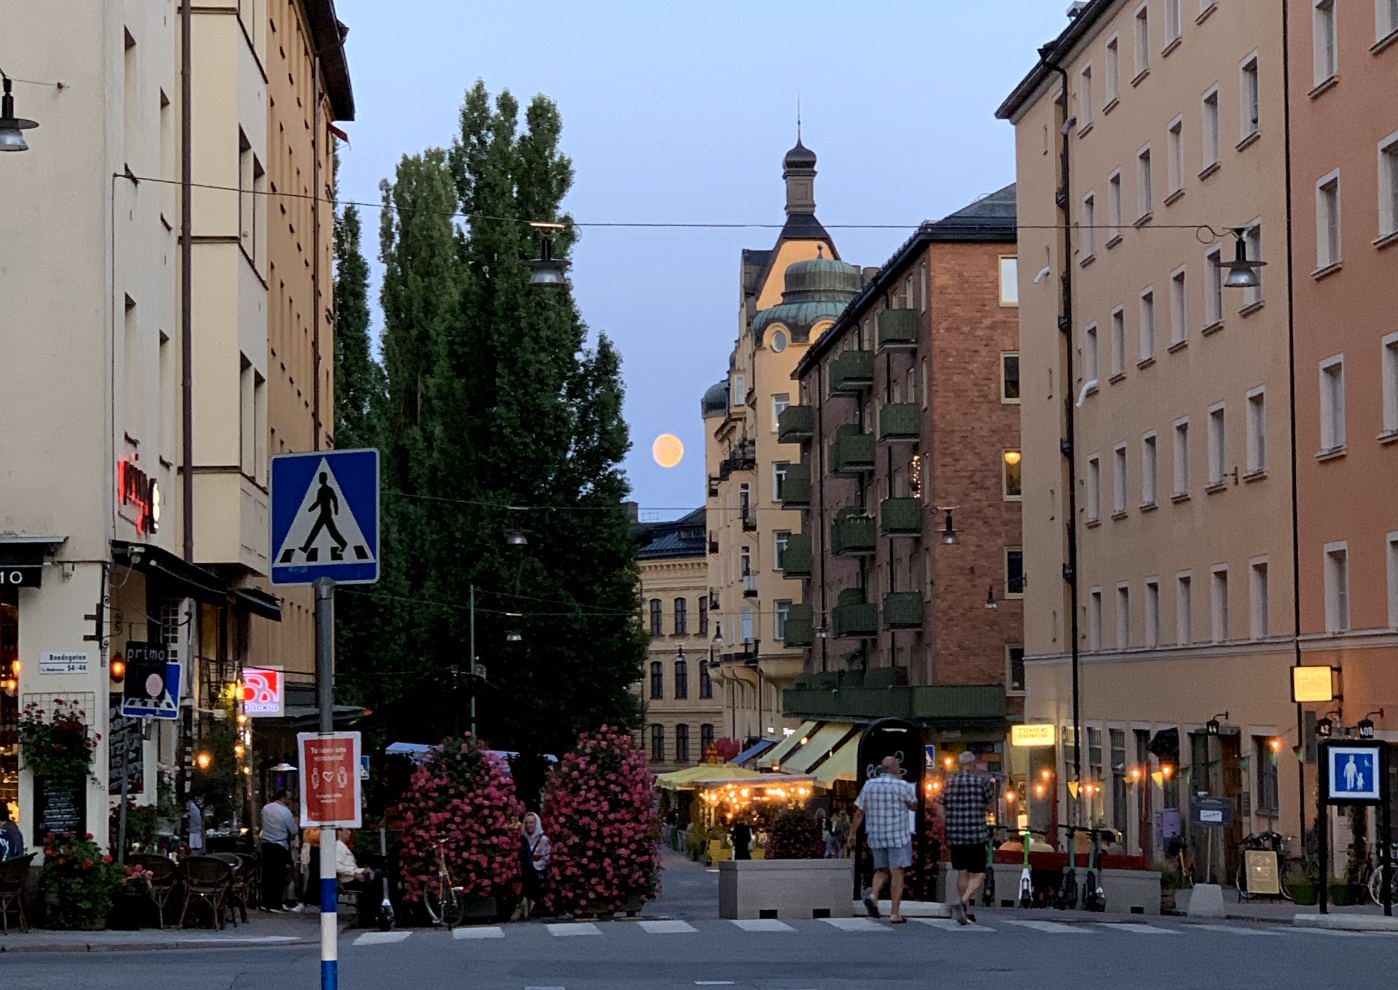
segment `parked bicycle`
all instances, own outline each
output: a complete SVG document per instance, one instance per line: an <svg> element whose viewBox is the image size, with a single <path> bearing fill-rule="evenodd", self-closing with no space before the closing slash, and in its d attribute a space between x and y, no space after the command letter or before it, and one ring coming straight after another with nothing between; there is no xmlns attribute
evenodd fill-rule
<svg viewBox="0 0 1398 990"><path fill-rule="evenodd" d="M1283 880L1283 865L1286 859L1284 850L1285 838L1277 832L1268 830L1247 835L1240 843L1241 854L1235 876L1235 883L1240 900L1249 900L1256 896L1280 896L1290 899L1289 891ZM1258 892L1253 889L1258 885L1249 883L1248 857L1246 853L1251 851L1269 853L1274 856L1279 891L1275 894Z"/></svg>
<svg viewBox="0 0 1398 990"><path fill-rule="evenodd" d="M1375 904L1382 905L1384 868L1381 863L1371 863L1366 866L1364 882L1367 888L1371 901ZM1390 848L1390 858L1392 865L1389 871L1390 903L1398 906L1398 843L1393 843Z"/></svg>
<svg viewBox="0 0 1398 990"><path fill-rule="evenodd" d="M463 887L454 884L446 861L444 848L437 842L434 846L437 854L437 874L427 881L424 897L425 906L434 925L444 926L450 930L461 921Z"/></svg>

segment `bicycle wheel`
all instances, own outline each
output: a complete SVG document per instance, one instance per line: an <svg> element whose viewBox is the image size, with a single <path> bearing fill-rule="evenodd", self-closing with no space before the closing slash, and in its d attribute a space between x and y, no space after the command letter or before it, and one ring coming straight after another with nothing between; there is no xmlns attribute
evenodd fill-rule
<svg viewBox="0 0 1398 990"><path fill-rule="evenodd" d="M1279 876L1279 887L1281 896L1288 901L1293 901L1291 886L1294 880L1305 878L1304 862L1298 858L1289 858L1282 864Z"/></svg>
<svg viewBox="0 0 1398 990"><path fill-rule="evenodd" d="M443 923L443 900L442 891L445 889L450 897L450 887L440 875L427 882L424 894L424 904L431 920L434 925Z"/></svg>
<svg viewBox="0 0 1398 990"><path fill-rule="evenodd" d="M1247 877L1245 863L1240 863L1236 870L1235 879L1235 884L1240 901L1247 901L1252 899L1253 895L1247 888L1246 881Z"/></svg>
<svg viewBox="0 0 1398 990"><path fill-rule="evenodd" d="M443 924L449 929L454 928L461 920L463 912L463 905L457 890L448 883L445 887L441 902Z"/></svg>
<svg viewBox="0 0 1398 990"><path fill-rule="evenodd" d="M1370 899L1374 904L1381 905L1383 892L1382 882L1384 875L1384 870L1380 867L1373 870L1367 884ZM1391 897L1392 903L1398 904L1398 883L1391 879L1390 886L1392 892Z"/></svg>

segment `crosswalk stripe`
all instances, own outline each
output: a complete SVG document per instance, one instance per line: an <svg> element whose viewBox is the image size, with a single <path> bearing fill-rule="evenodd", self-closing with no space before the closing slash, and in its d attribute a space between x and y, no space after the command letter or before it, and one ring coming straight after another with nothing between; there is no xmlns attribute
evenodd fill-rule
<svg viewBox="0 0 1398 990"><path fill-rule="evenodd" d="M457 940L470 940L504 938L505 934L503 928L496 926L457 928L453 930L453 938Z"/></svg>
<svg viewBox="0 0 1398 990"><path fill-rule="evenodd" d="M1061 934L1073 933L1078 934L1091 933L1090 929L1049 921L1027 920L1014 920L1004 919L1006 923L1046 933Z"/></svg>
<svg viewBox="0 0 1398 990"><path fill-rule="evenodd" d="M580 923L561 923L549 924L545 926L552 936L570 936L601 935L601 931L593 923L584 922Z"/></svg>
<svg viewBox="0 0 1398 990"><path fill-rule="evenodd" d="M387 932L371 931L360 935L354 940L353 945L366 945L401 942L409 938L412 932L406 931L391 931Z"/></svg>
<svg viewBox="0 0 1398 990"><path fill-rule="evenodd" d="M982 932L992 932L996 929L979 924L968 924L963 926L956 921L948 918L922 917L913 917L909 920L947 931Z"/></svg>
<svg viewBox="0 0 1398 990"><path fill-rule="evenodd" d="M784 922L774 919L746 919L744 920L733 920L732 924L743 930L751 932L795 932L794 928Z"/></svg>
<svg viewBox="0 0 1398 990"><path fill-rule="evenodd" d="M1190 924L1188 927L1234 934L1253 936L1281 936L1281 932L1246 927L1217 924Z"/></svg>
<svg viewBox="0 0 1398 990"><path fill-rule="evenodd" d="M649 934L694 933L698 930L684 920L644 920L639 923L641 928Z"/></svg>
<svg viewBox="0 0 1398 990"><path fill-rule="evenodd" d="M1177 935L1180 933L1170 929L1160 928L1145 924L1133 923L1098 923L1104 928L1144 935Z"/></svg>
<svg viewBox="0 0 1398 990"><path fill-rule="evenodd" d="M1349 937L1391 937L1398 933L1379 931L1361 931L1326 929L1310 928L1295 928L1294 931L1328 936Z"/></svg>
<svg viewBox="0 0 1398 990"><path fill-rule="evenodd" d="M845 931L861 932L876 931L887 931L891 929L877 923L869 918L827 918L821 919L824 923Z"/></svg>

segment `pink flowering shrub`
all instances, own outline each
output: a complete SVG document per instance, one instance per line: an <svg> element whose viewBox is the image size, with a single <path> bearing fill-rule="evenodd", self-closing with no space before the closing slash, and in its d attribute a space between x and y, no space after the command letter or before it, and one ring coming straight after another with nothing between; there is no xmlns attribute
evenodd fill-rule
<svg viewBox="0 0 1398 990"><path fill-rule="evenodd" d="M487 752L475 739L449 739L415 770L403 802L401 869L408 901L421 899L425 882L437 875L436 844L441 843L454 883L464 888L465 896L513 898L520 878L518 821L524 810L516 795L505 761Z"/></svg>
<svg viewBox="0 0 1398 990"><path fill-rule="evenodd" d="M567 754L551 775L544 792L544 809L553 847L547 878L550 902L554 911L581 914L607 913L624 909L629 898L653 899L659 892L659 816L654 802L653 779L644 753L635 746L629 734L621 729L603 725L598 731L581 734L574 751Z"/></svg>

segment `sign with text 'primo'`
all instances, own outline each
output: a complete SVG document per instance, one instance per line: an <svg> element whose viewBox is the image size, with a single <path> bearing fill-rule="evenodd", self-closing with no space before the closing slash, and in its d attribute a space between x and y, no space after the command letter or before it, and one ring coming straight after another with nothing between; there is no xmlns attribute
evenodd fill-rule
<svg viewBox="0 0 1398 990"><path fill-rule="evenodd" d="M379 578L379 461L376 449L363 449L277 455L271 459L270 481L271 509L272 584L277 585L307 585L324 576L340 584L373 583Z"/></svg>
<svg viewBox="0 0 1398 990"><path fill-rule="evenodd" d="M301 827L359 828L361 824L361 803L360 762L361 738L359 732L337 732L333 733L298 733L298 744L302 790Z"/></svg>

